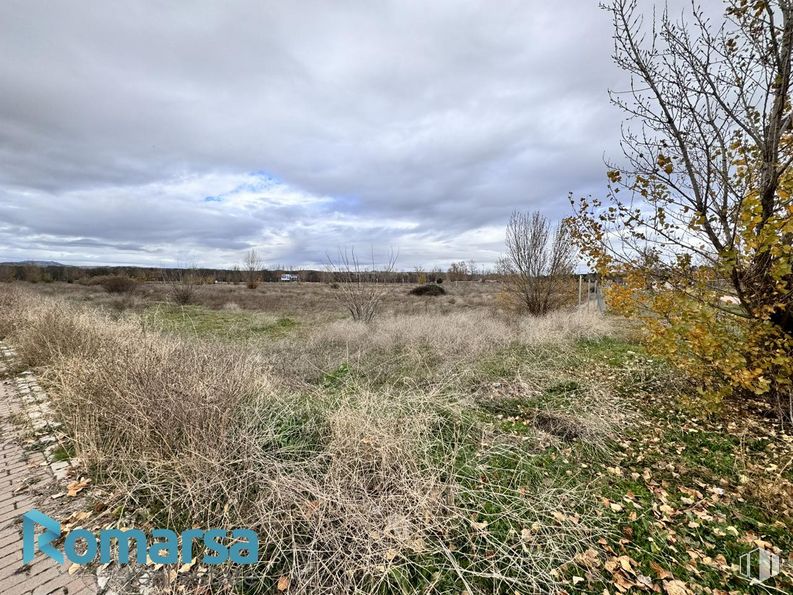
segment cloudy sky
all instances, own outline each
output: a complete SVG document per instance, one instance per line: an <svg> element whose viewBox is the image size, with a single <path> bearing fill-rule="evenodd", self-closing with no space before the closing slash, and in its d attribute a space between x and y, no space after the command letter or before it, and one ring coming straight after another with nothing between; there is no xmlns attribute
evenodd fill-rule
<svg viewBox="0 0 793 595"><path fill-rule="evenodd" d="M611 62L611 28L596 0L418 0L142 2L4 0L0 12L0 260L43 259L74 263L233 266L250 246L258 249L268 264L318 265L341 247L398 249L400 267L441 265L461 259L492 263L502 249L504 226L512 209L538 209L554 220L569 213L567 193L603 193L605 156L617 157L620 114L608 104L607 89L625 87L624 77Z"/></svg>

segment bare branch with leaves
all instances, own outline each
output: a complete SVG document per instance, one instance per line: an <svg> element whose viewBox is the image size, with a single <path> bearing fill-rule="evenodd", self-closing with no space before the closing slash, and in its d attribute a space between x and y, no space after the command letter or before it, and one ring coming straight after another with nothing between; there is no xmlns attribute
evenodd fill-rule
<svg viewBox="0 0 793 595"><path fill-rule="evenodd" d="M773 395L789 394L792 414L793 330L793 110L791 103L791 64L793 60L793 3L789 0L726 0L723 22L713 26L695 3L688 15L675 20L665 11L656 22L646 23L637 0L613 0L604 6L614 20L614 61L632 77L629 90L611 94L612 102L628 115L622 138L623 160L609 165L609 200L583 199L578 200L575 234L580 247L602 272L620 278L624 284L616 288L611 303L644 317L658 343L690 371L710 378L706 392L723 394L734 389ZM734 299L738 307L724 307Z"/></svg>

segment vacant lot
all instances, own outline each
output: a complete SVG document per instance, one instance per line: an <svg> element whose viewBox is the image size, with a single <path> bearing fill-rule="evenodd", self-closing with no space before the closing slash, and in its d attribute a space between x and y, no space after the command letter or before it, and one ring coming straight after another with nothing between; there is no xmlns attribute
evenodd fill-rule
<svg viewBox="0 0 793 595"><path fill-rule="evenodd" d="M663 363L646 357L629 323L577 308L534 319L511 314L497 284L451 283L444 297L409 296L409 285L389 286L381 313L371 325L350 321L330 284L263 284L254 290L232 285L198 287L193 305L171 304L166 284L145 284L128 296L112 297L93 287L62 284L0 285L0 335L17 349L22 366L36 369L67 428L72 452L90 474L104 504L91 522L154 527L251 527L261 536L260 563L253 572L233 568L161 570L166 588L202 583L219 592L241 588L254 592L495 593L657 591L669 593L747 591L753 588L739 573L739 556L757 547L791 552L793 443L758 404L747 403L701 417L691 412L687 397L695 389ZM767 583L772 591L791 588L789 569Z"/></svg>

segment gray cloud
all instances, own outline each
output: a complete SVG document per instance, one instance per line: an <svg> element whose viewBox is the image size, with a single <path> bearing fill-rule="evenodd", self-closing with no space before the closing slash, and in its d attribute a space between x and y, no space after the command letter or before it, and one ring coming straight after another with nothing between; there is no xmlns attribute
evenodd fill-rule
<svg viewBox="0 0 793 595"><path fill-rule="evenodd" d="M399 246L402 266L440 264L465 257L491 263L497 255L507 217L514 208L539 208L553 218L568 214L567 192L600 192L603 187L603 154L616 152L620 115L608 105L606 89L621 85L621 75L610 62L611 34L608 18L590 1L552 3L533 0L471 1L255 1L115 4L94 0L73 4L24 0L1 3L0 9L0 259L43 258L74 262L169 264L185 255L205 265L233 265L248 246L258 246L269 261L311 265L343 245Z"/></svg>

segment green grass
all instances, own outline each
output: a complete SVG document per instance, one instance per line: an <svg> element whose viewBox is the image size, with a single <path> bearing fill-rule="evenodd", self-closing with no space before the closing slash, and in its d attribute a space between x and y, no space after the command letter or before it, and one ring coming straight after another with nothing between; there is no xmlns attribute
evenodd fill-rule
<svg viewBox="0 0 793 595"><path fill-rule="evenodd" d="M637 576L645 577L662 593L665 581L680 580L697 593L704 588L740 592L755 592L749 582L737 573L740 557L764 542L784 552L793 552L793 536L790 531L792 502L781 496L768 497L780 480L773 472L766 472L764 459L782 464L793 457L793 441L780 441L772 424L757 418L747 425L749 413L729 405L718 414L696 416L668 382L669 369L663 362L650 360L641 346L625 340L611 338L579 342L558 369L558 380L537 394L504 398L481 404L483 412L501 431L520 437L536 430L524 421L537 406L569 408L586 388L588 377L603 375L614 380L614 391L624 399L624 407L639 414L640 422L628 428L605 451L594 451L579 439L521 457L503 457L481 462L475 468L491 482L514 475L537 485L547 477L586 489L598 506L602 525L609 528L605 538L592 545L598 554L597 569L571 563L562 570L571 591L586 593L617 592L612 561L627 555L634 574L615 571L636 584ZM511 347L481 362L479 372L487 382L511 381L523 366L555 365L555 359L540 352ZM790 574L784 573L765 583L779 592L793 592ZM740 438L725 430L730 421L737 421L746 434ZM785 469L780 477L791 481Z"/></svg>
<svg viewBox="0 0 793 595"><path fill-rule="evenodd" d="M275 339L285 336L299 327L299 323L292 318L275 316L260 312L240 311L214 310L199 306L158 305L148 308L144 313L144 321L166 332L227 340Z"/></svg>
<svg viewBox="0 0 793 595"><path fill-rule="evenodd" d="M577 351L580 358L604 362L611 366L618 367L625 365L633 356L644 354L644 349L639 345L619 338L607 337L591 340L582 340L577 343Z"/></svg>
<svg viewBox="0 0 793 595"><path fill-rule="evenodd" d="M342 363L338 368L330 372L323 374L321 381L322 388L331 390L340 388L350 373L350 366L346 363Z"/></svg>
<svg viewBox="0 0 793 595"><path fill-rule="evenodd" d="M61 444L54 449L51 453L53 460L57 462L67 461L74 457L75 455L74 447L70 442L65 445Z"/></svg>

